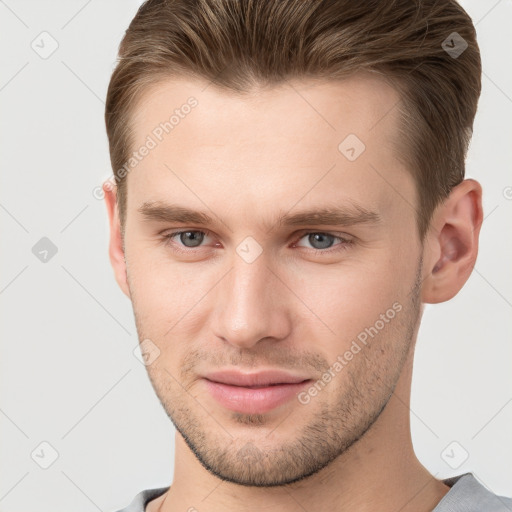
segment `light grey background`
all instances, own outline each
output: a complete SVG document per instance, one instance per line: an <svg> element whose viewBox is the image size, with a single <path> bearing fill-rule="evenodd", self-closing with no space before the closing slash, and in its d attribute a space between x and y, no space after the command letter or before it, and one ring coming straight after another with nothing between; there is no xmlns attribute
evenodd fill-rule
<svg viewBox="0 0 512 512"><path fill-rule="evenodd" d="M108 225L104 202L93 197L93 190L111 175L104 123L104 99L119 43L140 2L134 1L67 0L43 1L0 0L0 127L2 184L0 190L0 219L2 230L0 289L2 337L0 415L0 512L112 511L125 505L142 489L170 485L173 472L174 429L155 396L143 366L133 353L138 341L130 302L117 287L108 258ZM483 90L467 167L467 176L479 180L484 189L484 218L479 256L474 272L461 292L450 302L426 308L417 348L411 407L413 443L419 458L438 479L470 471L497 494L512 495L512 403L512 270L512 175L512 141L511 0L467 0L462 2L476 23L483 60ZM58 252L44 264L31 251L43 236L52 241ZM43 59L39 53L50 50L54 40L59 44L55 52ZM59 456L46 470L39 465L50 464L53 449Z"/></svg>

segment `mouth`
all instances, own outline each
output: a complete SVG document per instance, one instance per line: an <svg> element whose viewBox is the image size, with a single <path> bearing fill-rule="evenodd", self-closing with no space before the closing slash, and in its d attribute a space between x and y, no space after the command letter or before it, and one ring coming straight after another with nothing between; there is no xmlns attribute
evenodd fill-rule
<svg viewBox="0 0 512 512"><path fill-rule="evenodd" d="M225 371L208 374L203 380L209 393L219 405L226 409L247 414L260 414L268 412L291 401L305 387L311 383L313 379L288 374L280 371L270 371L248 374L232 371Z"/></svg>
<svg viewBox="0 0 512 512"><path fill-rule="evenodd" d="M310 379L308 376L292 374L281 370L261 370L257 372L248 373L230 369L207 373L203 377L211 381L234 386L245 387L265 387L274 385L297 384Z"/></svg>

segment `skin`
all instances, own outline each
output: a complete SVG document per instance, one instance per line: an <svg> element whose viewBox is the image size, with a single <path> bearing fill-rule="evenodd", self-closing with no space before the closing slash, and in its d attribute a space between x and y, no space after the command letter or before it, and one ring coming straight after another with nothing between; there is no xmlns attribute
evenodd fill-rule
<svg viewBox="0 0 512 512"><path fill-rule="evenodd" d="M413 355L424 303L444 302L455 296L467 280L476 261L482 216L481 185L473 179L463 180L436 211L424 243L420 244L415 221L417 198L413 178L398 158L393 142L398 135L397 92L375 76L361 74L342 81L295 81L240 97L195 79L169 79L146 91L134 117L134 147L140 147L154 128L192 95L199 103L128 175L127 217L123 246L114 188L104 187L111 232L109 252L117 283L132 302L140 341L149 338L161 352L146 368L156 393L176 428L174 478L169 491L149 504L146 511L221 510L330 510L431 511L450 488L431 476L415 456L410 436L409 410ZM201 378L205 372L228 367L249 371L277 368L318 380L360 333L380 319L396 302L402 307L323 389L305 405L294 399L262 415L246 415L228 411L211 398ZM381 223L344 226L308 224L286 227L275 224L279 213L355 203L380 214ZM138 210L144 201L165 201L209 213L216 222L210 226L145 220ZM195 248L188 238L172 238L186 253L165 245L164 234L177 230L210 231ZM349 161L337 147L352 132L367 146L355 161ZM237 246L250 235L263 250L255 261L248 263L236 253ZM331 233L331 247L325 248L307 236L311 233ZM342 246L336 235L350 239L354 243Z"/></svg>

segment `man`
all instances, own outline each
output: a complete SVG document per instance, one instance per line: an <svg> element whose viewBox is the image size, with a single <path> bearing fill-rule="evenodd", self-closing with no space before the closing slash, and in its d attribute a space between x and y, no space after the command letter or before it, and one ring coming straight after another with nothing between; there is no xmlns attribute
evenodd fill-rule
<svg viewBox="0 0 512 512"><path fill-rule="evenodd" d="M512 511L512 500L492 494L469 473L444 480L435 479L417 459L411 443L409 409L413 354L424 303L446 302L458 293L474 269L482 217L481 184L464 176L464 161L480 91L480 57L471 19L455 1L241 0L149 0L141 6L120 45L120 58L107 91L106 121L115 180L103 185L111 228L109 253L118 285L132 301L141 348L153 387L177 431L172 486L141 491L123 512L306 510L405 512Z"/></svg>

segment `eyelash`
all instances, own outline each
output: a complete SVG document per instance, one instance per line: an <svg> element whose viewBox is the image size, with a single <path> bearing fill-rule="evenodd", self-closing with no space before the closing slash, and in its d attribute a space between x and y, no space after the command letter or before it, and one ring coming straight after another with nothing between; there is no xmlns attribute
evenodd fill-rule
<svg viewBox="0 0 512 512"><path fill-rule="evenodd" d="M319 234L331 236L339 240L341 243L326 249L318 249L302 247L300 248L312 251L316 254L320 253L325 254L325 253L329 254L346 250L353 244L353 240L342 237L338 234L320 231L307 231L301 233L299 237L294 244L298 243L303 238L311 234ZM165 247L172 247L173 250L179 253L190 254L195 248L188 248L184 249L180 245L172 243L172 239L177 236L187 232L202 233L208 236L212 234L209 230L194 230L188 229L186 230L173 231L162 236ZM202 248L199 245L197 249Z"/></svg>

